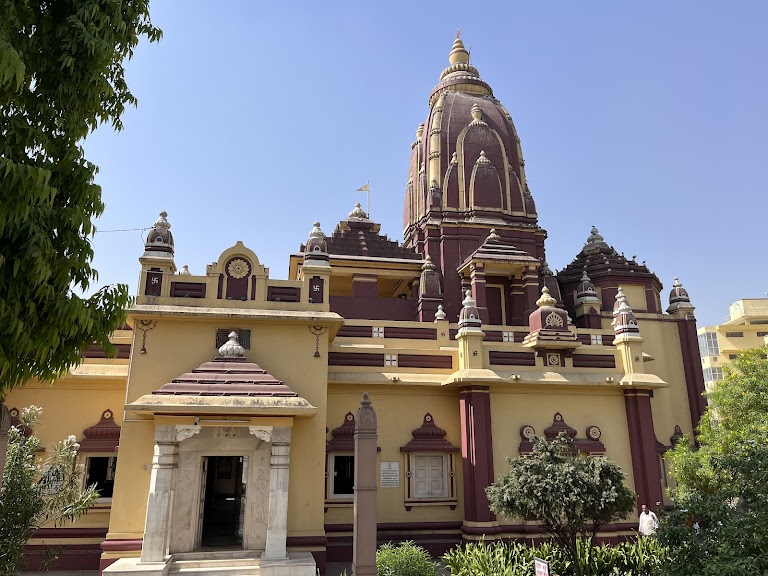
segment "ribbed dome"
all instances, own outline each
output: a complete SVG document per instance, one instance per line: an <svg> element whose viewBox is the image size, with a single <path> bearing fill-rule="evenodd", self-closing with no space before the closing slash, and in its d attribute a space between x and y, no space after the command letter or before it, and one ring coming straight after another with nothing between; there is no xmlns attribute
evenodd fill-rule
<svg viewBox="0 0 768 576"><path fill-rule="evenodd" d="M429 215L462 220L482 218L496 221L501 225L535 225L537 221L535 205L526 187L523 157L516 131L509 113L493 95L490 86L481 79L476 68L469 63L469 55L457 36L449 56L449 67L445 69L430 96L430 115L417 132L417 139L413 144L406 191L404 215L404 240L407 245L419 222Z"/></svg>

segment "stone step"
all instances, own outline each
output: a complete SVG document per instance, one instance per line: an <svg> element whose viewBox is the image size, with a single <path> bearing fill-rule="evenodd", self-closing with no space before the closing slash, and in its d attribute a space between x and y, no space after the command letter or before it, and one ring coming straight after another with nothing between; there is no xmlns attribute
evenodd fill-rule
<svg viewBox="0 0 768 576"><path fill-rule="evenodd" d="M216 560L239 559L257 559L261 558L263 550L250 550L239 548L238 549L222 550L208 550L192 552L174 553L173 558L174 562L179 561L202 560Z"/></svg>
<svg viewBox="0 0 768 576"><path fill-rule="evenodd" d="M178 561L174 559L171 566L171 572L177 571L181 571L186 569L227 567L258 566L261 560L257 558L232 558L228 559L219 559L213 560L209 559L187 560Z"/></svg>
<svg viewBox="0 0 768 576"><path fill-rule="evenodd" d="M189 576L258 576L260 573L260 568L258 564L248 565L232 566L222 563L218 565L212 565L197 567L191 567L179 568L172 565L169 574L173 574Z"/></svg>

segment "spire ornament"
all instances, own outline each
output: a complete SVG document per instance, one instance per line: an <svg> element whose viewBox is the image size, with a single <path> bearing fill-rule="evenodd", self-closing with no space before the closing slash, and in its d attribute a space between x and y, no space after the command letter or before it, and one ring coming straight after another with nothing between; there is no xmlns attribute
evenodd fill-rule
<svg viewBox="0 0 768 576"><path fill-rule="evenodd" d="M357 202L353 210L349 213L348 218L353 219L368 220L368 215L361 207L361 203Z"/></svg>
<svg viewBox="0 0 768 576"><path fill-rule="evenodd" d="M460 328L481 328L482 325L479 311L477 307L476 302L473 298L470 290L466 290L464 299L462 302L463 307L459 315L459 324Z"/></svg>
<svg viewBox="0 0 768 576"><path fill-rule="evenodd" d="M544 286L542 289L542 294L540 298L535 302L540 308L549 307L553 307L558 303L550 294L548 287Z"/></svg>
<svg viewBox="0 0 768 576"><path fill-rule="evenodd" d="M447 315L446 314L444 310L442 305L438 305L438 308L435 314L435 321L439 321L446 320Z"/></svg>
<svg viewBox="0 0 768 576"><path fill-rule="evenodd" d="M231 331L228 336L228 341L219 348L219 353L221 357L228 358L240 358L244 357L244 347L239 342L239 337L237 331Z"/></svg>

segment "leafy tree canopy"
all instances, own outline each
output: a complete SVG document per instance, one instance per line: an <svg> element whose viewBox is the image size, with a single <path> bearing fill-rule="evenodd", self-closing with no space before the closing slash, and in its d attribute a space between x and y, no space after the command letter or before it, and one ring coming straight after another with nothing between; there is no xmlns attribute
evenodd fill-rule
<svg viewBox="0 0 768 576"><path fill-rule="evenodd" d="M672 550L668 573L672 575L693 574L727 576L734 574L768 574L768 361L765 357L765 348L745 351L725 367L725 376L708 395L709 407L699 426L698 450L688 442L681 442L669 453L670 471L677 484L672 493L675 504L674 509L661 517L661 526L657 537Z"/></svg>
<svg viewBox="0 0 768 576"><path fill-rule="evenodd" d="M98 273L89 265L94 254L89 239L94 231L92 220L104 211L100 187L93 182L98 168L83 157L82 140L101 123L110 123L119 131L125 106L137 103L124 79L123 61L131 56L141 37L157 42L162 33L150 23L147 0L0 0L0 403L5 393L32 378L51 380L78 361L83 350L94 341L110 352L109 334L121 323L129 299L126 285L103 288L85 299L74 292L87 292Z"/></svg>
<svg viewBox="0 0 768 576"><path fill-rule="evenodd" d="M510 472L486 489L491 508L495 513L509 517L516 516L539 521L571 558L579 574L590 574L588 566L580 567L577 541L585 536L590 544L602 525L628 517L635 505L635 494L624 484L624 475L618 465L605 458L581 454L568 436L562 433L549 443L544 438L534 438L532 454L508 459Z"/></svg>

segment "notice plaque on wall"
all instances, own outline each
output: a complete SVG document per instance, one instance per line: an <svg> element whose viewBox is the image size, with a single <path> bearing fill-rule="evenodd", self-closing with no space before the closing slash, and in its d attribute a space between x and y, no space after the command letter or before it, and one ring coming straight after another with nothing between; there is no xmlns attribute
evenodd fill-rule
<svg viewBox="0 0 768 576"><path fill-rule="evenodd" d="M380 488L398 488L400 485L399 478L400 480L399 471L399 462L381 462L380 467Z"/></svg>

